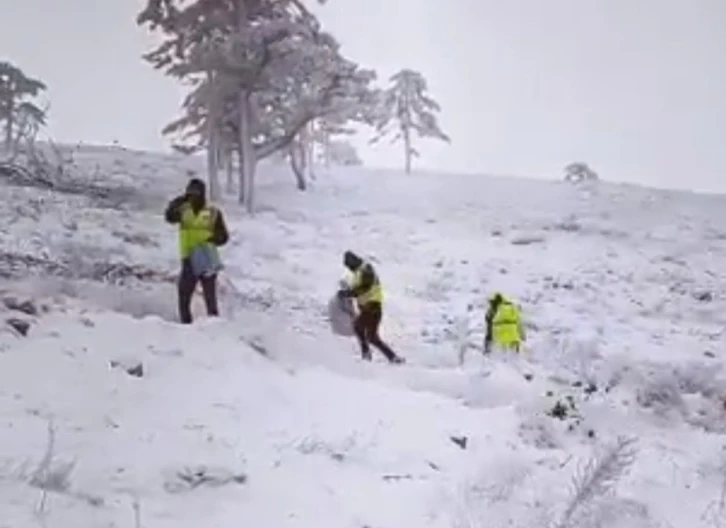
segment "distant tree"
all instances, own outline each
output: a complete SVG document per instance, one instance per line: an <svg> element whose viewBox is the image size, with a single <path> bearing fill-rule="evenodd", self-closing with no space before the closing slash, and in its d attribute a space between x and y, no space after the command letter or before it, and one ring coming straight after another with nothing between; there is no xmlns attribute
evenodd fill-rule
<svg viewBox="0 0 726 528"><path fill-rule="evenodd" d="M333 162L332 155L333 144L337 136L350 136L355 134L355 129L348 125L349 119L344 116L329 116L328 118L318 119L313 124L312 139L315 151L315 161L323 165L324 167L329 168Z"/></svg>
<svg viewBox="0 0 726 528"><path fill-rule="evenodd" d="M575 162L565 166L565 181L576 183L598 181L599 177L597 173L591 169L586 163L580 162Z"/></svg>
<svg viewBox="0 0 726 528"><path fill-rule="evenodd" d="M31 100L47 89L46 85L40 80L27 76L20 68L8 62L0 62L0 121L4 123L4 137L5 148L9 151L14 151L19 141L34 138L40 128L46 124L46 110L39 107Z"/></svg>
<svg viewBox="0 0 726 528"><path fill-rule="evenodd" d="M412 135L414 131L420 138L433 138L448 142L452 141L440 128L436 115L441 110L439 104L427 94L428 89L427 82L421 73L408 69L404 69L391 77L391 86L380 93L380 102L376 125L377 134L370 143L375 144L384 138L393 134L392 142L403 140L405 169L406 173L411 173L412 159L420 156L419 152L413 145Z"/></svg>
<svg viewBox="0 0 726 528"><path fill-rule="evenodd" d="M331 164L345 166L359 166L363 164L363 162L358 153L357 149L349 142L345 140L331 140L328 146L328 154Z"/></svg>

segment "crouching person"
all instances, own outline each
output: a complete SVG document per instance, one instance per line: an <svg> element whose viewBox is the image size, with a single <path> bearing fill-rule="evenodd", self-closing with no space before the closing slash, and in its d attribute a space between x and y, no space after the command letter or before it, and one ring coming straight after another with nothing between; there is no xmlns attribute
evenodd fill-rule
<svg viewBox="0 0 726 528"><path fill-rule="evenodd" d="M198 283L201 283L206 309L209 316L219 316L217 293L217 276L222 267L217 248L227 243L229 236L225 221L221 211L207 202L205 182L195 178L190 180L184 194L173 199L169 204L165 213L165 221L179 226L179 247L181 262L181 269L178 281L178 307L180 322L184 324L192 323L191 300Z"/></svg>
<svg viewBox="0 0 726 528"><path fill-rule="evenodd" d="M515 304L500 293L496 293L490 297L486 317L486 333L484 347L484 352L489 355L494 345L498 350L520 352L522 343L526 339L520 311Z"/></svg>

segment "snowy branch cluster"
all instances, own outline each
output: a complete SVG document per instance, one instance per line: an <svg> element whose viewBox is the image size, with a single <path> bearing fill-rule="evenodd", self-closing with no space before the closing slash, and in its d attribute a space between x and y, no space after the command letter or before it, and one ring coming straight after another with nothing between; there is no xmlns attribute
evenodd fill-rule
<svg viewBox="0 0 726 528"><path fill-rule="evenodd" d="M144 57L155 68L185 83L190 90L183 104L182 116L164 128L164 133L176 136L176 149L183 152L207 151L210 193L220 195L217 172L226 164L228 191L237 183L238 200L252 210L254 202L255 174L258 161L273 155L286 157L296 175L299 189L304 189L314 163L358 164L360 160L351 144L337 138L355 133L351 125L362 124L373 127L377 133L376 142L393 131L394 141L403 140L407 171L418 153L412 144L412 133L449 141L441 130L435 116L440 107L426 94L426 82L421 74L410 70L403 70L391 79L391 85L385 89L375 87L376 72L363 67L343 55L338 42L300 0L147 0L147 5L137 17L137 23L160 35L163 41Z"/></svg>

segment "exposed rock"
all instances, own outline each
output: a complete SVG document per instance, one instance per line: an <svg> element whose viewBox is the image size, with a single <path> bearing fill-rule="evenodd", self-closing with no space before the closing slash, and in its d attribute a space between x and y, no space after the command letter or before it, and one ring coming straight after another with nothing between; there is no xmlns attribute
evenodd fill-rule
<svg viewBox="0 0 726 528"><path fill-rule="evenodd" d="M704 302L709 302L713 301L713 295L711 292L707 291L701 291L703 292L698 292L694 293L694 298L699 301Z"/></svg>
<svg viewBox="0 0 726 528"><path fill-rule="evenodd" d="M468 439L466 436L450 436L450 440L462 449L467 449Z"/></svg>
<svg viewBox="0 0 726 528"><path fill-rule="evenodd" d="M537 235L523 235L513 238L510 242L511 244L521 246L527 245L542 244L546 242L545 237Z"/></svg>
<svg viewBox="0 0 726 528"><path fill-rule="evenodd" d="M22 336L27 337L30 327L30 323L24 320L16 318L10 318L6 320L7 324Z"/></svg>
<svg viewBox="0 0 726 528"><path fill-rule="evenodd" d="M247 475L242 472L233 472L223 468L213 468L205 466L200 466L196 467L187 467L181 470L168 475L165 479L163 486L168 493L179 493L191 491L202 486L216 488L231 484L245 484L247 481Z"/></svg>
<svg viewBox="0 0 726 528"><path fill-rule="evenodd" d="M140 378L144 376L144 369L143 364L141 361L130 359L121 359L117 360L111 360L110 363L111 368L118 368L124 370L127 374L131 376Z"/></svg>
<svg viewBox="0 0 726 528"><path fill-rule="evenodd" d="M39 310L33 302L29 300L20 301L20 300L14 297L6 297L2 299L2 302L7 309L21 312L31 316L36 316L39 314Z"/></svg>

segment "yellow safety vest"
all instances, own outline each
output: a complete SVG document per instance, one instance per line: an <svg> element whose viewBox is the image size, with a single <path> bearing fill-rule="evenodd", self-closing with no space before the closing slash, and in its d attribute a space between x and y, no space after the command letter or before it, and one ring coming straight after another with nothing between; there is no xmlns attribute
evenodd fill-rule
<svg viewBox="0 0 726 528"><path fill-rule="evenodd" d="M356 299L358 306L364 306L373 302L382 303L383 301L383 289L376 273L375 281L369 290L358 296ZM351 288L354 289L360 285L362 280L364 268L370 264L364 263L354 272Z"/></svg>
<svg viewBox="0 0 726 528"><path fill-rule="evenodd" d="M213 236L217 212L213 207L209 206L202 208L199 212L195 214L190 204L186 203L182 205L179 232L179 249L181 258L184 259L189 257L195 248L209 241Z"/></svg>
<svg viewBox="0 0 726 528"><path fill-rule="evenodd" d="M504 300L499 305L495 314L492 320L492 339L495 344L504 347L512 347L519 346L522 340L522 336L520 331L521 325L520 313L517 307L509 301Z"/></svg>

